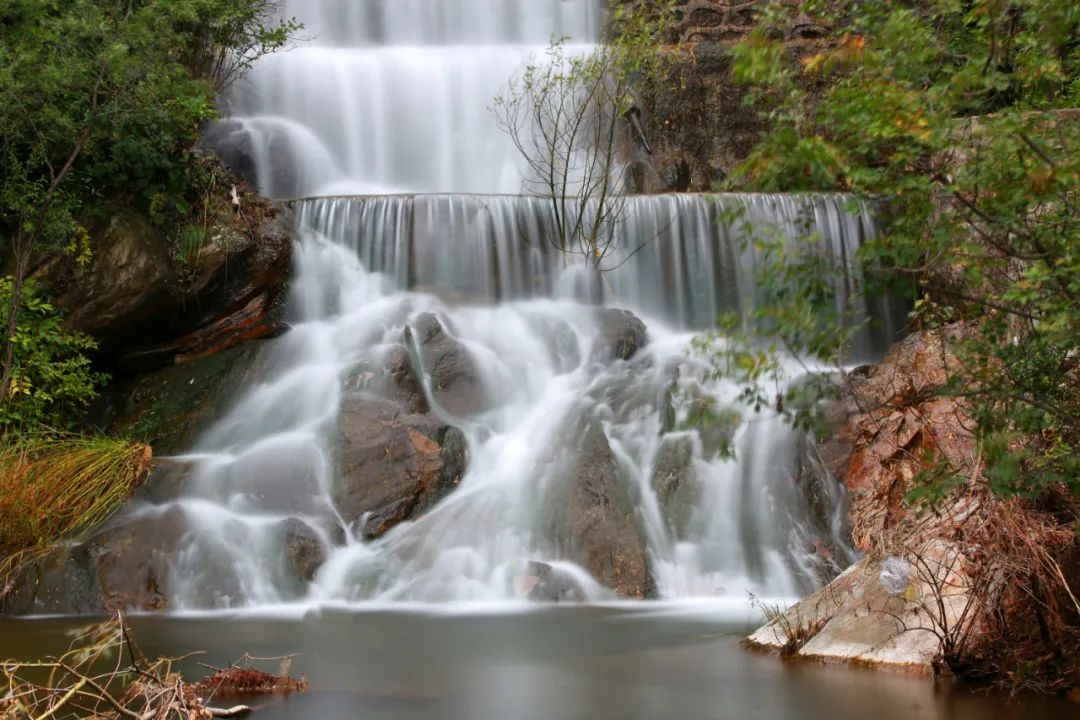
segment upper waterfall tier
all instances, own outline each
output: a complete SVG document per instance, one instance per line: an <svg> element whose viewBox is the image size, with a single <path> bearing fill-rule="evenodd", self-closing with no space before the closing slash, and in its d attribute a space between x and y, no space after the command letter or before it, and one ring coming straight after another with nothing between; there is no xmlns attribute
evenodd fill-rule
<svg viewBox="0 0 1080 720"><path fill-rule="evenodd" d="M595 0L289 0L283 12L305 23L304 39L294 49L264 58L224 100L230 120L209 133L208 141L231 166L252 179L264 195L279 198L325 195L423 192L512 193L521 192L524 161L489 111L495 97L505 92L512 77L543 56L551 38L569 38L575 52L582 52L599 36L603 3Z"/></svg>
<svg viewBox="0 0 1080 720"><path fill-rule="evenodd" d="M348 0L287 0L282 13L304 22L305 32L317 45L352 47L368 45L426 45L547 44L552 37L572 37L583 42L598 37L603 5L602 0Z"/></svg>

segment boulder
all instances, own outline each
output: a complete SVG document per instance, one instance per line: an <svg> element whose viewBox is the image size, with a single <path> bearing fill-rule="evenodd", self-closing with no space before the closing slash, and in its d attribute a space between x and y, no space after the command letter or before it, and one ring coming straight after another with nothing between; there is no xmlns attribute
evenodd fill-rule
<svg viewBox="0 0 1080 720"><path fill-rule="evenodd" d="M556 537L562 538L565 558L582 566L601 584L628 598L646 598L656 596L655 584L648 567L646 545L635 519L634 503L628 492L619 483L616 460L600 424L589 422L580 434L567 494L556 521Z"/></svg>
<svg viewBox="0 0 1080 720"><path fill-rule="evenodd" d="M416 518L457 487L465 471L465 440L460 430L424 415L410 414L394 403L368 396L353 395L343 400L340 424L340 481L335 493L336 505L343 519L353 526L364 539L379 537L398 524Z"/></svg>
<svg viewBox="0 0 1080 720"><path fill-rule="evenodd" d="M327 555L327 549L318 533L307 523L296 518L290 518L280 523L280 529L284 536L285 562L287 571L300 585L305 585L313 580L318 570L325 562Z"/></svg>
<svg viewBox="0 0 1080 720"><path fill-rule="evenodd" d="M408 348L403 345L394 345L383 357L378 367L372 375L372 387L383 396L399 404L407 414L427 414L431 409L422 382L413 365L413 358Z"/></svg>
<svg viewBox="0 0 1080 720"><path fill-rule="evenodd" d="M514 580L516 595L535 602L580 602L585 600L585 593L575 578L569 573L554 567L547 563L536 561L526 561Z"/></svg>
<svg viewBox="0 0 1080 720"><path fill-rule="evenodd" d="M641 320L627 310L605 308L595 311L600 328L591 359L596 362L609 362L615 360L631 360L648 342L647 328Z"/></svg>
<svg viewBox="0 0 1080 720"><path fill-rule="evenodd" d="M106 610L99 580L87 548L75 546L60 546L48 555L23 571L10 590L0 598L0 612L7 615L69 615L73 614L102 615Z"/></svg>
<svg viewBox="0 0 1080 720"><path fill-rule="evenodd" d="M170 561L183 546L182 540L188 527L181 510L174 508L162 514L138 518L119 527L107 527L84 543L59 546L49 555L25 570L14 591L4 598L3 612L15 615L39 614L88 615L112 614L119 610L154 611L166 609L169 595Z"/></svg>
<svg viewBox="0 0 1080 720"><path fill-rule="evenodd" d="M166 609L170 595L170 561L184 546L183 539L189 528L182 510L172 507L161 515L141 518L112 530L108 530L89 543L91 556L94 560L101 589L104 607L110 612L121 610L158 611Z"/></svg>
<svg viewBox="0 0 1080 720"><path fill-rule="evenodd" d="M487 405L486 396L475 361L463 344L452 336L440 320L434 314L422 313L406 328L405 339L417 357L417 364L427 378L433 400L443 409L453 415L461 417L470 415L480 411Z"/></svg>
<svg viewBox="0 0 1080 720"><path fill-rule="evenodd" d="M676 537L684 537L694 511L699 505L700 488L693 469L693 460L694 444L691 436L684 434L672 434L663 438L654 463L651 483L668 525L675 533Z"/></svg>

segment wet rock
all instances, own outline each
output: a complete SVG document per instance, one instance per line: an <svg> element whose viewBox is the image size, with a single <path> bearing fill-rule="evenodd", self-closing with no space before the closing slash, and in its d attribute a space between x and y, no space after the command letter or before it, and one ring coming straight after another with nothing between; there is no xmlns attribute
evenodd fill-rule
<svg viewBox="0 0 1080 720"><path fill-rule="evenodd" d="M685 536L692 515L699 502L700 489L693 471L693 456L694 446L693 439L687 435L668 435L663 440L654 465L651 483L669 525L675 532L677 537Z"/></svg>
<svg viewBox="0 0 1080 720"><path fill-rule="evenodd" d="M285 561L286 569L294 578L306 584L313 580L318 570L325 562L327 555L327 549L318 533L306 523L296 518L291 518L281 523L281 530L284 535Z"/></svg>
<svg viewBox="0 0 1080 720"><path fill-rule="evenodd" d="M27 568L16 582L13 590L5 596L0 604L0 611L9 615L29 615L33 614L60 615L76 614L99 615L105 612L102 592L95 569L86 547L63 546L57 548L46 557Z"/></svg>
<svg viewBox="0 0 1080 720"><path fill-rule="evenodd" d="M585 594L579 583L571 574L545 563L536 561L527 561L515 579L516 593L528 600L536 602L581 602L585 600Z"/></svg>
<svg viewBox="0 0 1080 720"><path fill-rule="evenodd" d="M411 353L405 345L396 345L387 354L381 363L382 391L391 399L400 404L407 413L426 413L430 411L430 406L425 393L422 381L414 369Z"/></svg>
<svg viewBox="0 0 1080 720"><path fill-rule="evenodd" d="M250 343L190 362L165 368L113 386L105 399L105 422L114 432L146 441L154 447L157 455L167 455L181 452L191 447L198 434L220 416L227 406L251 381L262 376L271 343Z"/></svg>
<svg viewBox="0 0 1080 720"><path fill-rule="evenodd" d="M296 140L285 126L268 123L253 127L236 120L225 120L204 128L199 144L201 148L213 153L236 175L275 198L298 197L304 186L298 153L309 149L297 146ZM257 143L262 146L261 152L257 150Z"/></svg>
<svg viewBox="0 0 1080 720"><path fill-rule="evenodd" d="M345 521L354 526L363 538L379 537L398 524L416 518L456 488L465 470L465 442L460 430L423 415L409 414L393 403L368 396L352 396L343 401L340 424L340 482L335 494L336 505Z"/></svg>
<svg viewBox="0 0 1080 720"><path fill-rule="evenodd" d="M980 498L955 494L946 499L934 514L916 518L905 499L915 477L926 467L927 457L944 457L963 477L971 476L977 452L963 400L935 395L948 379L952 364L957 362L948 345L966 332L961 325L941 329L914 334L892 347L881 364L862 369L851 378L848 396L841 405L828 409L832 420L840 425L835 436L818 445L822 463L841 478L848 492L853 539L857 548L868 555L818 593L800 602L780 619L762 628L751 637L751 644L780 649L789 641L787 628L800 627L803 642L796 654L820 659L901 667L929 673L940 642L931 631L906 632L904 628L955 627L967 602L965 564L955 544L973 518L978 522ZM916 551L921 558L918 576L899 594L890 594L881 582L884 563L879 550L904 554ZM939 605L934 588L949 588ZM928 617L926 608L939 614Z"/></svg>
<svg viewBox="0 0 1080 720"><path fill-rule="evenodd" d="M633 500L619 482L616 459L600 426L591 421L581 433L567 498L557 521L556 536L565 542L565 556L583 567L599 582L622 596L632 598L647 598L655 595L655 585L648 568L646 545L635 520Z"/></svg>
<svg viewBox="0 0 1080 720"><path fill-rule="evenodd" d="M433 400L443 409L455 416L466 416L482 410L486 404L486 396L475 361L463 344L450 335L443 323L434 314L424 313L417 317L406 330L406 340L416 355L418 365L429 379Z"/></svg>
<svg viewBox="0 0 1080 720"><path fill-rule="evenodd" d="M103 533L89 544L91 555L94 559L105 607L110 613L119 610L159 611L167 608L170 594L170 562L185 545L184 538L189 529L183 510L172 508L161 514L140 518Z"/></svg>
<svg viewBox="0 0 1080 720"><path fill-rule="evenodd" d="M254 186L258 182L257 164L255 157L255 149L252 136L239 121L225 120L207 126L203 131L200 141L200 147L215 153L232 172Z"/></svg>
<svg viewBox="0 0 1080 720"><path fill-rule="evenodd" d="M45 279L46 284L57 287L54 303L66 312L65 325L92 335L103 345L112 346L144 331L149 324L164 318L172 319L181 297L168 245L144 215L127 209L116 209L91 235L92 261L88 267L78 268L57 265L51 268Z"/></svg>
<svg viewBox="0 0 1080 720"><path fill-rule="evenodd" d="M643 322L629 311L617 309L604 308L596 311L601 330L594 349L592 359L598 362L605 362L618 359L629 360L648 343L647 329Z"/></svg>

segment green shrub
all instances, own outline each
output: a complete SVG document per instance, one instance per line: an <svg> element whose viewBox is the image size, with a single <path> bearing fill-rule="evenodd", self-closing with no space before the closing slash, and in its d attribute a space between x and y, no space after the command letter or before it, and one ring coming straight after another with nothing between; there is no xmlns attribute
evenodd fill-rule
<svg viewBox="0 0 1080 720"><path fill-rule="evenodd" d="M868 3L849 0L768 5L756 32L734 48L734 70L772 126L731 184L739 189L839 191L884 201L889 219L882 234L863 245L858 260L872 290L908 293L915 301L912 323L918 329L961 321L968 329L952 347L959 364L943 393L959 398L973 418L990 487L1002 495L1036 495L1060 483L1080 497L1080 113L1073 109L1080 84L1080 5L1073 0L923 0L913 3ZM760 265L766 280L785 289L760 316L767 321L753 328L798 355L842 361L840 343L819 342L840 322L808 311L821 303L814 280L822 271L776 251ZM793 12L808 12L830 31L817 55L794 58L769 29L789 22ZM949 473L935 473L936 482L950 482Z"/></svg>
<svg viewBox="0 0 1080 720"><path fill-rule="evenodd" d="M105 375L93 371L87 353L97 348L94 340L83 333L69 331L64 328L59 312L29 284L23 294L14 341L14 364L7 403L0 405L0 436L14 430L24 430L40 426L62 429L69 427L82 415L106 379ZM13 282L9 276L0 279L0 307L8 307ZM6 328L0 327L0 346L7 342Z"/></svg>

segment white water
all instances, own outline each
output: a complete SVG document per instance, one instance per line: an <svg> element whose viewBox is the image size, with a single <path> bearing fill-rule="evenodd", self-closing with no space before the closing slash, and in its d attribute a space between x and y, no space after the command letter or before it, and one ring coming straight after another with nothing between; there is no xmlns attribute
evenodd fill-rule
<svg viewBox="0 0 1080 720"><path fill-rule="evenodd" d="M301 230L293 303L297 324L270 351L275 369L207 433L188 459L190 475L180 500L139 510L144 517L180 512L190 530L187 547L172 563L172 605L182 609L304 602L415 601L494 601L516 599L513 577L523 560L547 561L571 573L594 601L613 596L565 558L559 501L574 478L574 456L589 427L600 428L618 461L618 489L632 500L634 522L645 541L660 597L791 596L814 586L820 564L832 562L810 550L828 545L841 565L847 557L838 497L828 498L824 509L812 512L799 480L803 457L799 436L773 414L756 415L737 404L738 387L708 378L708 367L688 350L700 308L729 309L753 302L752 252L739 250L738 229L714 223L717 207L743 207L749 216L793 224L798 216L811 217L843 261L873 227L869 216L847 216L843 197L685 196L635 200L628 229L660 238L603 282L606 304L631 308L648 322L649 342L631 361L598 362L591 358L604 324L582 298L581 268L520 239L520 224L484 223L463 234L453 228L471 204L487 204L492 213L533 212L533 225L543 225L544 205L516 198L399 198L311 200L294 207ZM458 489L417 522L403 524L375 542L363 542L343 528L334 505L339 402L345 393L380 393L358 368L376 367L389 347L403 342L403 329L425 311L437 314L468 349L479 368L484 407L461 416L442 415L466 432L469 467ZM715 434L668 420L670 398L709 397L743 417L734 435L736 460L718 455ZM288 577L283 520L299 518L332 550L313 583L305 586ZM664 447L686 442L689 464L680 504L663 505L652 483ZM460 264L439 261L456 253L466 257ZM417 284L438 287L438 292L408 290ZM672 228L668 214L678 215L681 231ZM674 402L675 415L685 415L685 405Z"/></svg>
<svg viewBox="0 0 1080 720"><path fill-rule="evenodd" d="M755 302L754 255L740 244L740 228L721 223L719 209L741 207L753 221L772 223L790 235L807 222L834 263L840 302L847 302L853 251L875 228L869 212L849 216L840 197L688 196L631 198L618 242L627 263L599 280L549 247L544 231L552 221L538 199L461 193L518 191L522 181L514 151L491 124L485 108L507 78L554 33L589 40L599 33L599 10L592 0L295 0L288 7L319 37L313 45L265 61L245 90L232 99L244 129L253 133L254 157L263 191L276 197L398 190L457 194L315 199L293 203L298 229L291 332L267 347L269 371L262 382L241 390L234 405L185 458L189 476L175 500L134 510L134 519L181 518L184 550L169 558L171 607L181 610L311 603L491 601L518 599L513 580L524 560L546 561L576 579L590 601L614 597L571 560L563 504L583 441L600 431L617 463L616 486L644 543L658 595L664 598L790 596L813 588L822 565L847 561L841 498L830 494L812 509L804 488L805 443L777 417L740 407L737 387L709 377L709 367L689 351L690 339L722 310L747 310ZM478 367L480 407L455 416L429 397L435 415L465 432L468 466L458 488L417 521L401 524L377 541L362 541L342 519L334 500L340 477L337 441L342 399L381 393L364 368L376 368L423 312L437 315ZM604 325L596 304L632 309L648 325L649 343L629 361L594 359ZM317 535L328 554L312 583L289 575L285 522L301 522ZM718 432L687 425L685 400L697 398L737 415L734 461L718 454ZM675 449L687 458L683 487L667 505L653 487L657 465ZM855 354L872 356L891 332L888 325L861 338ZM812 549L831 546L832 559Z"/></svg>
<svg viewBox="0 0 1080 720"><path fill-rule="evenodd" d="M566 37L577 43L589 43L599 35L602 3L596 0L289 0L283 12L303 20L308 41L290 51L266 58L228 100L233 118L241 123L258 170L257 186L272 198L411 192L514 193L521 191L521 161L508 137L499 131L489 110L495 96L504 92L511 76L544 53L551 38Z"/></svg>

